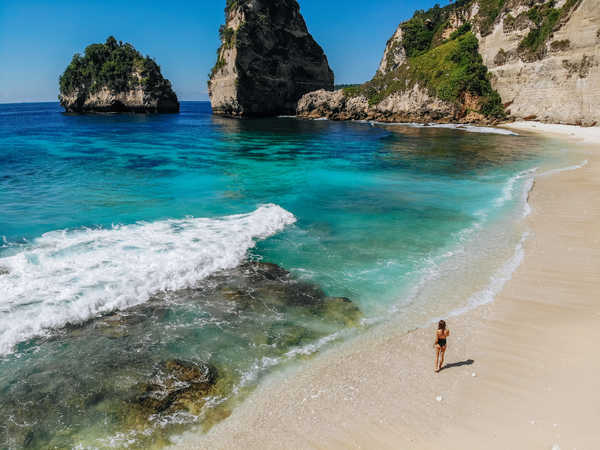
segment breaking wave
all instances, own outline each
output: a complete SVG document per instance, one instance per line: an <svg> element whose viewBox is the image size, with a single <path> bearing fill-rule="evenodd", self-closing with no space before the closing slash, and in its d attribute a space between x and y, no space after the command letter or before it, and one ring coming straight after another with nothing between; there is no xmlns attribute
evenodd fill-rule
<svg viewBox="0 0 600 450"><path fill-rule="evenodd" d="M0 264L4 269L0 279L0 355L8 352L19 342L43 334L46 329L86 320L100 313L126 308L147 301L154 293L187 288L218 270L232 268L240 264L257 241L276 234L296 221L295 216L276 204L261 205L255 212L213 219L203 218L191 218L114 226L109 229L86 229L51 231L29 243L13 249L10 256L0 257Z"/></svg>

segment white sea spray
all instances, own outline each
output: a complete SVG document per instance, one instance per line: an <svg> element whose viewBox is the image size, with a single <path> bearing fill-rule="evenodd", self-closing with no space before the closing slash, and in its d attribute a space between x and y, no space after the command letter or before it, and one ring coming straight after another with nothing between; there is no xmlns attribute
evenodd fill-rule
<svg viewBox="0 0 600 450"><path fill-rule="evenodd" d="M16 343L44 333L46 329L88 319L100 313L126 308L146 301L155 293L187 288L218 270L232 268L240 264L257 241L281 231L296 220L293 214L276 205L262 205L255 212L213 219L191 218L114 226L109 229L92 229L62 230L46 233L10 256L0 258L0 265L8 269L8 275L0 276L0 290L3 294L0 303L0 354L9 353Z"/></svg>

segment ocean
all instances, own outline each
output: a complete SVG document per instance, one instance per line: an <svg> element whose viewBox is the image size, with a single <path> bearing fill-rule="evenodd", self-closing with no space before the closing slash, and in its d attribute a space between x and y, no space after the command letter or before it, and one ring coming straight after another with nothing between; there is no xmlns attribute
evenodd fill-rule
<svg viewBox="0 0 600 450"><path fill-rule="evenodd" d="M207 102L183 102L178 115L66 115L57 103L0 104L0 404L0 448L36 447L85 448L165 446L173 435L194 426L205 429L225 418L265 376L289 364L310 364L311 356L382 322L393 320L408 330L492 300L523 257L522 245L527 236L528 194L536 174L572 164L565 149L556 141L490 128L298 120L291 117L237 120L212 116Z"/></svg>

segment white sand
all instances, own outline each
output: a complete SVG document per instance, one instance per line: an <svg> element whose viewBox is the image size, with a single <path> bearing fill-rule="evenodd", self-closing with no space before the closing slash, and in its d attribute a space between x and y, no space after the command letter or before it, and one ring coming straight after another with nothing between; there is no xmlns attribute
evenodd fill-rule
<svg viewBox="0 0 600 450"><path fill-rule="evenodd" d="M537 122L523 121L503 125L502 127L517 131L525 131L538 133L542 133L547 136L572 139L575 142L580 142L592 145L600 143L600 127L581 127L570 125L552 124Z"/></svg>
<svg viewBox="0 0 600 450"><path fill-rule="evenodd" d="M525 260L493 303L448 320L451 331L446 361L454 365L437 374L433 373L433 327L404 334L397 332L390 322L323 354L299 368L277 376L262 385L224 421L205 434L189 433L181 437L181 448L253 448L260 449L293 448L496 449L600 449L600 359L596 353L600 343L600 129L530 123L511 123L510 128L572 138L571 149L589 161L585 167L538 178L530 199L533 211L528 220L533 233L525 245Z"/></svg>

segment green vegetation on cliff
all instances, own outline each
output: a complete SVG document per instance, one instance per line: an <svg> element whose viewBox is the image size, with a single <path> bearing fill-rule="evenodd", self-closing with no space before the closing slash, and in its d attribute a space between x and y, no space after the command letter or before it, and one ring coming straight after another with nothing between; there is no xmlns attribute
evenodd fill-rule
<svg viewBox="0 0 600 450"><path fill-rule="evenodd" d="M412 18L400 25L402 33L400 40L394 37L389 41L386 50L387 59L373 79L363 85L344 87L345 96L365 96L370 106L377 105L392 94L406 92L418 86L427 90L430 96L452 103L466 112L475 111L489 118L501 119L506 115L500 96L491 86L489 74L478 51L478 41L476 36L487 36L504 13L504 30L511 30L517 27L529 27L529 31L519 44L518 51L520 57L526 61L543 57L553 32L560 28L572 12L581 4L582 0L568 0L558 9L556 0L457 0L444 7L437 5L426 11L417 9ZM568 40L552 43L553 50L566 50L569 46ZM509 56L502 48L495 59L496 64L503 64ZM524 6L528 8L517 17L507 14L510 9Z"/></svg>
<svg viewBox="0 0 600 450"><path fill-rule="evenodd" d="M210 85L210 81L213 77L220 69L226 65L226 62L223 56L223 51L226 49L233 49L236 43L237 34L236 30L225 25L221 25L219 29L219 34L221 42L220 46L217 50L217 60L211 71L208 76L209 78L208 84ZM228 8L234 6L235 2L232 2Z"/></svg>
<svg viewBox="0 0 600 450"><path fill-rule="evenodd" d="M530 7L528 11L521 14L517 18L528 19L533 25L529 33L524 37L519 46L519 52L524 59L534 59L542 57L548 40L553 33L570 13L580 5L582 0L567 0L561 8L556 7L557 0L523 0L507 3L507 0L458 0L444 7L437 5L426 11L422 10L417 10L411 19L405 22L401 26L403 33L402 45L408 57L417 56L437 46L443 41L442 34L449 26L451 17L467 17L477 3L477 12L472 18L473 29L479 32L482 37L491 33L494 24L502 12L511 6L526 5ZM504 24L505 28L510 29L515 25L516 18L509 14L505 16Z"/></svg>
<svg viewBox="0 0 600 450"><path fill-rule="evenodd" d="M415 57L435 47L443 42L442 34L449 25L449 21L452 15L467 15L468 10L476 3L478 4L478 12L475 18L475 24L480 33L484 36L490 33L493 25L503 8L506 0L458 0L442 8L437 4L427 11L417 10L411 19L405 22L401 26L403 33L402 45L408 57ZM460 34L470 31L471 24L467 30L463 29ZM452 40L458 36L451 36Z"/></svg>
<svg viewBox="0 0 600 450"><path fill-rule="evenodd" d="M494 24L506 2L506 0L479 0L479 9L477 17L480 32L483 37L491 33Z"/></svg>
<svg viewBox="0 0 600 450"><path fill-rule="evenodd" d="M92 44L85 48L84 55L75 54L71 62L60 78L60 93L67 96L77 92L80 96L83 92L94 94L105 87L117 93L140 87L147 92L153 92L172 91L170 82L161 75L160 68L156 62L148 56L144 57L129 43L118 42L114 37L110 36L104 44Z"/></svg>
<svg viewBox="0 0 600 450"><path fill-rule="evenodd" d="M559 26L562 20L566 17L580 4L582 0L567 0L565 4L559 9L555 8L555 1L551 0L539 5L534 5L527 13L527 18L535 25L520 43L518 48L520 55L526 59L538 59L544 56L546 44L552 33Z"/></svg>
<svg viewBox="0 0 600 450"><path fill-rule="evenodd" d="M225 13L227 14L234 8L238 5L238 0L226 0L226 2Z"/></svg>
<svg viewBox="0 0 600 450"><path fill-rule="evenodd" d="M455 37L430 50L408 58L407 62L395 70L382 75L378 74L370 81L362 85L345 88L344 93L348 96L355 96L364 95L368 100L370 105L376 105L389 96L397 92L404 92L411 89L417 84L426 89L431 95L447 102L458 103L464 100L467 93L479 98L480 113L489 118L503 118L505 114L500 97L496 91L492 89L488 76L487 70L478 51L478 41L474 34L464 28L464 34L457 33Z"/></svg>
<svg viewBox="0 0 600 450"><path fill-rule="evenodd" d="M427 51L431 48L434 37L439 30L445 27L448 13L453 5L442 9L437 4L427 12L420 10L415 12L414 17L401 25L403 35L402 44L408 57L414 57Z"/></svg>

